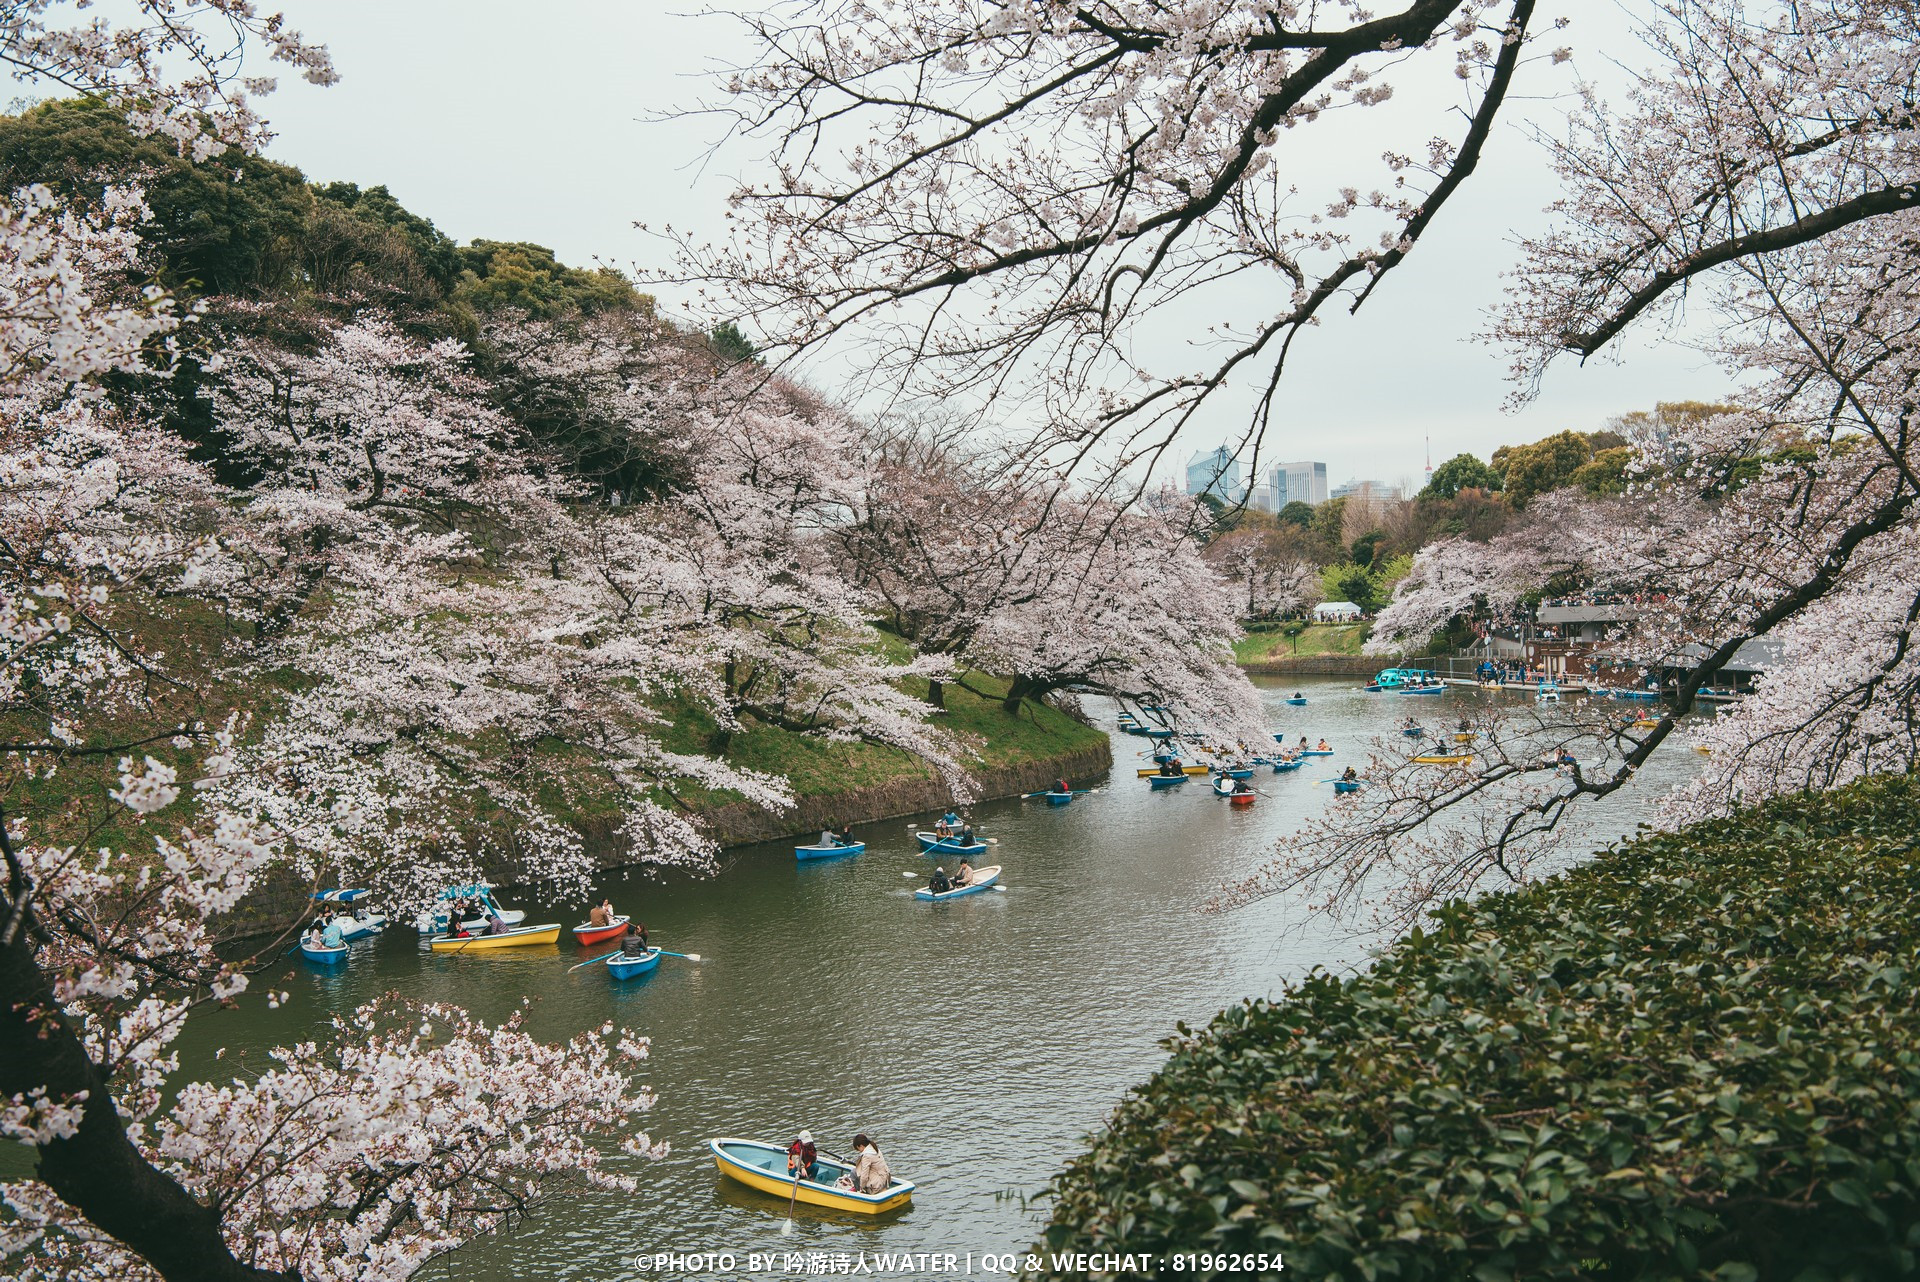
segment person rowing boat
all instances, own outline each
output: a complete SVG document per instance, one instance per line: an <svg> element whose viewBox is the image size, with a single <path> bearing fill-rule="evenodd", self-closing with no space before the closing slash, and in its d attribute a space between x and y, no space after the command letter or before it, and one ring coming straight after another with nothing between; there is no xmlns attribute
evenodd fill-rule
<svg viewBox="0 0 1920 1282"><path fill-rule="evenodd" d="M799 1130L796 1140L787 1149L787 1169L791 1176L818 1182L819 1173L816 1148L809 1130Z"/></svg>
<svg viewBox="0 0 1920 1282"><path fill-rule="evenodd" d="M936 867L929 881L928 890L936 895L945 893L953 888L953 882L942 865Z"/></svg>
<svg viewBox="0 0 1920 1282"><path fill-rule="evenodd" d="M644 956L648 950L648 933L643 924L629 921L624 934L621 939L621 951L623 956L630 957Z"/></svg>

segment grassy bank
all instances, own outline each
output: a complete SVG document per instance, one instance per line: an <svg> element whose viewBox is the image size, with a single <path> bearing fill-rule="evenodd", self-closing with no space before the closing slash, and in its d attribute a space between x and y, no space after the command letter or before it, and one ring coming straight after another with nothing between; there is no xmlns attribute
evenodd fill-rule
<svg viewBox="0 0 1920 1282"><path fill-rule="evenodd" d="M1110 1129L1060 1177L1047 1249L1100 1252L1284 1252L1287 1274L1318 1279L1712 1279L1722 1282L1913 1277L1920 1243L1920 1003L1914 984L1920 935L1914 912L1920 793L1911 777L1887 777L1821 796L1787 799L1676 834L1646 835L1546 884L1449 906L1356 979L1314 975L1276 1002L1248 1003L1173 1041L1167 1066L1119 1107ZM1189 1270L1196 1276L1252 1277L1258 1269Z"/></svg>
<svg viewBox="0 0 1920 1282"><path fill-rule="evenodd" d="M1234 643L1235 662L1243 665L1281 659L1322 655L1359 656L1371 625L1359 624L1309 624L1297 638L1298 644L1281 629L1251 631Z"/></svg>
<svg viewBox="0 0 1920 1282"><path fill-rule="evenodd" d="M916 756L880 745L831 741L756 723L732 737L724 755L735 764L788 777L798 798L819 798L844 793L852 786L870 787L905 780L933 779L936 773ZM969 769L992 770L1051 760L1105 744L1107 735L1050 706L1028 702L1014 712L1007 711L999 697L986 698L950 684L944 692L944 711L929 710L933 722L967 746L974 755L964 759ZM677 751L699 751L708 743L713 727L703 716L681 713L666 736L668 746ZM711 810L735 800L732 794L689 789L681 795L696 811ZM989 695L1004 695L1007 681L976 672L968 676L968 685Z"/></svg>

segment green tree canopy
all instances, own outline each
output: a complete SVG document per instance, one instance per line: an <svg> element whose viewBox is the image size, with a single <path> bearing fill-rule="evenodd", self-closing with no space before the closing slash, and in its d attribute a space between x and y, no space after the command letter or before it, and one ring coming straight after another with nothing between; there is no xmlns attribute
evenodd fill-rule
<svg viewBox="0 0 1920 1282"><path fill-rule="evenodd" d="M0 190L40 183L71 199L96 203L108 184L131 183L142 187L155 217L141 235L159 256L155 268L161 283L177 293L251 295L297 285L299 243L314 202L301 171L239 151L226 152L215 162L193 164L162 138L135 135L119 110L96 98L78 98L44 102L19 115L0 117Z"/></svg>
<svg viewBox="0 0 1920 1282"><path fill-rule="evenodd" d="M1461 453L1448 460L1435 469L1427 484L1419 493L1418 498L1454 499L1462 489L1501 490L1502 482L1499 473L1471 453Z"/></svg>
<svg viewBox="0 0 1920 1282"><path fill-rule="evenodd" d="M714 353L727 365L733 365L757 359L758 350L751 340L743 333L735 322L727 321L715 326L709 333L709 344Z"/></svg>
<svg viewBox="0 0 1920 1282"><path fill-rule="evenodd" d="M559 262L551 249L527 242L506 242L478 239L456 251L461 273L454 293L457 300L483 312L507 305L547 319L575 310L583 312L651 310L653 299L636 291L625 275L608 268L588 270L569 267Z"/></svg>
<svg viewBox="0 0 1920 1282"><path fill-rule="evenodd" d="M1570 483L1576 471L1593 460L1595 451L1587 434L1566 430L1527 445L1504 447L1494 455L1497 466L1501 466L1506 502L1516 510L1523 509L1533 497Z"/></svg>
<svg viewBox="0 0 1920 1282"><path fill-rule="evenodd" d="M1276 519L1281 522L1293 524L1304 530L1310 528L1314 519L1314 509L1312 505L1300 500L1294 500L1286 504L1279 512Z"/></svg>

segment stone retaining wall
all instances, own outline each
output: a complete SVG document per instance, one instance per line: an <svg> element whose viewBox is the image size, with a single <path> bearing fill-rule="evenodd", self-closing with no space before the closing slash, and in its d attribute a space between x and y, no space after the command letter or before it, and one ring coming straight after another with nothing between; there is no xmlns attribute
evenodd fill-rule
<svg viewBox="0 0 1920 1282"><path fill-rule="evenodd" d="M1376 657L1337 655L1306 656L1274 658L1242 664L1242 668L1250 675L1356 676L1370 677L1384 668L1394 666L1393 661Z"/></svg>

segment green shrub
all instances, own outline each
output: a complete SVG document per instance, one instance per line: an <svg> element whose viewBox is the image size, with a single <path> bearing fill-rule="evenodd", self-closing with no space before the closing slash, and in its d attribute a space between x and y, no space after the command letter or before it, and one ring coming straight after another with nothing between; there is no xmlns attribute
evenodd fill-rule
<svg viewBox="0 0 1920 1282"><path fill-rule="evenodd" d="M1450 904L1358 978L1312 975L1279 1001L1230 1008L1201 1034L1182 1028L1166 1067L1120 1106L1109 1130L1062 1174L1043 1251L1284 1251L1288 1275L1316 1279L1877 1279L1913 1276L1920 1233L1920 1013L1916 1009L1915 842L1920 796L1909 776L1774 803L1675 834L1646 834L1563 876L1521 891Z"/></svg>

